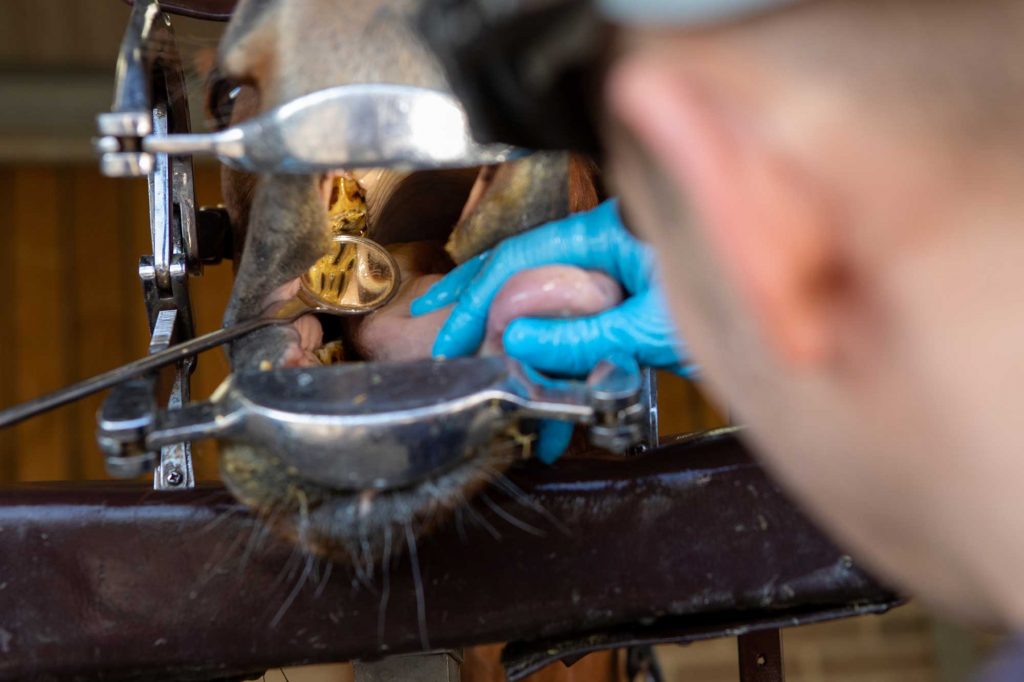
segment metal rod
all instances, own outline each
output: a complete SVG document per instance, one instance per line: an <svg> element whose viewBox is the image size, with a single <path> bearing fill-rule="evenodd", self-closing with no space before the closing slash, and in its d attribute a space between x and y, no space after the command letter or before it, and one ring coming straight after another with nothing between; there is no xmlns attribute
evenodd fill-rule
<svg viewBox="0 0 1024 682"><path fill-rule="evenodd" d="M220 345L265 326L288 323L309 310L304 308L292 317L257 317L217 331L211 332L174 346L43 396L9 408L0 412L0 429L12 426L40 413L56 408L113 386L130 378L179 361L198 353Z"/></svg>
<svg viewBox="0 0 1024 682"><path fill-rule="evenodd" d="M230 128L224 131L212 133L152 134L145 137L142 142L143 150L150 153L157 153L186 156L198 154L215 155L233 159L238 158L244 154L244 135L238 128Z"/></svg>

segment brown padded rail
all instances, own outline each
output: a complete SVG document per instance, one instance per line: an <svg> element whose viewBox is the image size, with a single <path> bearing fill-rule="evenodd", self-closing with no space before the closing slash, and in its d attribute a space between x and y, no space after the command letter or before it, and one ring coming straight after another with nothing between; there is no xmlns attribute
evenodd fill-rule
<svg viewBox="0 0 1024 682"><path fill-rule="evenodd" d="M360 575L348 567L312 560L272 537L220 487L178 493L156 493L136 485L26 485L0 491L0 679L222 679L284 665L345 660L442 647L511 640L506 663L521 675L550 659L629 641L689 640L771 625L788 625L887 609L895 600L809 523L750 459L731 433L670 445L630 460L568 460L550 468L531 461L509 475L529 501L513 499L508 490L489 489L455 522L417 544L418 574L408 553L392 562L386 578L379 570Z"/></svg>

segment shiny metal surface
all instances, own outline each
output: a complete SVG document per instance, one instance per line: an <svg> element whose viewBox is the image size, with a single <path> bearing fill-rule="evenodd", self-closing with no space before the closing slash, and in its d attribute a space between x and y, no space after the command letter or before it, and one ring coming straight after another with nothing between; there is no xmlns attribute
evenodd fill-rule
<svg viewBox="0 0 1024 682"><path fill-rule="evenodd" d="M354 363L332 366L234 374L211 403L200 403L159 414L154 423L146 426L142 448L153 449L186 440L215 437L268 449L305 478L340 489L382 489L405 486L454 466L524 419L561 419L593 426L593 441L601 447L621 451L637 442L645 415L641 406L639 369L630 358L609 359L599 364L587 382L553 381L535 374L509 357L496 356L386 363ZM115 423L101 421L100 428L105 435L125 434L125 442L139 443L138 430L128 430Z"/></svg>
<svg viewBox="0 0 1024 682"><path fill-rule="evenodd" d="M596 6L609 20L624 24L668 26L684 28L728 21L739 21L750 15L767 12L789 5L794 4L795 0L689 0L685 2L667 2L663 0L596 0Z"/></svg>
<svg viewBox="0 0 1024 682"><path fill-rule="evenodd" d="M229 20L238 0L161 0L160 5L164 12L206 20L219 21L225 21ZM130 5L134 0L127 0Z"/></svg>
<svg viewBox="0 0 1024 682"><path fill-rule="evenodd" d="M643 450L658 448L659 442L658 384L656 370L647 367L643 374L643 383L642 396L647 417L643 424L644 430L643 440L638 449Z"/></svg>
<svg viewBox="0 0 1024 682"><path fill-rule="evenodd" d="M339 314L366 312L384 306L397 292L402 277L396 261L387 250L368 238L351 235L335 235L332 239L332 251L323 257L300 278L300 298L310 306L328 308Z"/></svg>
<svg viewBox="0 0 1024 682"><path fill-rule="evenodd" d="M194 487L195 481L190 441L160 448L159 461L154 470L153 481L154 490L168 490ZM163 351L173 343L177 318L180 313L175 309L161 310L154 325L149 350L151 354ZM174 382L167 404L167 409L178 409L190 401L190 386L188 369L180 366L175 373Z"/></svg>
<svg viewBox="0 0 1024 682"><path fill-rule="evenodd" d="M138 149L137 140L153 132L153 110L156 103L153 90L153 79L156 74L170 74L173 81L175 71L180 69L170 24L156 0L139 0L133 8L121 45L117 61L114 97L110 112L97 115L97 125L100 136L96 143L102 173L112 177L130 177L147 175L154 169L153 156Z"/></svg>
<svg viewBox="0 0 1024 682"><path fill-rule="evenodd" d="M164 154L156 154L154 158L153 170L148 177L150 224L153 253L153 262L157 287L164 291L171 291L171 261L173 253L172 220L172 213L171 158ZM168 129L166 106L160 103L154 110L153 120L154 126L154 134L166 136Z"/></svg>
<svg viewBox="0 0 1024 682"><path fill-rule="evenodd" d="M207 154L216 156L229 165L252 172L300 173L321 172L341 168L387 167L406 170L462 167L500 163L527 154L524 150L500 144L480 145L473 140L465 113L460 103L450 94L419 87L382 84L357 84L333 87L309 94L240 124L216 133L180 135L148 135L142 139L144 152L177 155Z"/></svg>
<svg viewBox="0 0 1024 682"><path fill-rule="evenodd" d="M152 426L158 408L156 396L156 378L153 374L142 377L132 378L116 386L103 403L98 414L98 420L111 426L107 432L100 430L97 440L104 454L107 473L116 478L136 478L153 471L158 464L159 453L130 446L133 441L143 437Z"/></svg>
<svg viewBox="0 0 1024 682"><path fill-rule="evenodd" d="M171 161L171 191L172 200L177 207L177 232L181 238L180 250L185 259L186 267L189 275L202 275L202 263L199 250L198 224L195 194L193 167L191 158L173 157Z"/></svg>
<svg viewBox="0 0 1024 682"><path fill-rule="evenodd" d="M95 144L104 174L115 176L148 176L152 255L140 258L139 271L151 333L150 354L155 356L177 342L189 340L195 335L188 285L189 276L201 273L191 159L144 153L139 147L139 140L146 135L182 134L190 131L186 79L170 21L155 0L141 0L134 6L119 52L112 110L96 117L100 136ZM136 476L156 468L154 487L189 487L193 484L190 445L186 443L163 449L160 453L124 450L115 440L100 439L107 456L108 471L121 476ZM164 396L167 408L174 408L190 401L190 376L195 364L194 357L178 357L158 381L152 376L141 385L152 394L161 386L171 386L170 394ZM5 415L20 419L96 390L105 382L90 380L71 388L0 415L0 426ZM138 386L112 394L101 411L117 413L125 404L125 396L136 395ZM144 402L155 410L158 405L149 398Z"/></svg>
<svg viewBox="0 0 1024 682"><path fill-rule="evenodd" d="M365 314L385 305L396 293L400 283L398 266L386 249L366 238L346 235L335 237L335 242L358 242L362 262L375 264L356 271L361 276L349 278L347 286L359 289L359 295L343 295L336 301L322 301L306 290L301 291L297 298L271 305L261 316L247 320L233 326L193 338L117 368L41 397L0 411L0 428L8 427L38 414L89 395L150 371L188 359L200 352L210 349L261 328L272 325L287 324L306 314L319 313L338 315ZM394 274L389 287L381 286L389 272ZM373 279L368 283L363 281L362 274Z"/></svg>

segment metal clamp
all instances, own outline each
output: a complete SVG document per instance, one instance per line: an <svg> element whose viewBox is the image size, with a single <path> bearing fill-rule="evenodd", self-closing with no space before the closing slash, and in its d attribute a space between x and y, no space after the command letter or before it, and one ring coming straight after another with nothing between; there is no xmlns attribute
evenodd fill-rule
<svg viewBox="0 0 1024 682"><path fill-rule="evenodd" d="M316 173L338 168L368 168L423 169L462 168L500 163L525 156L530 151L501 144L479 145L473 138L463 109L458 99L443 91L407 85L370 83L333 86L298 98L244 122L213 133L164 135L157 130L133 142L144 153L180 156L212 155L229 165L250 172L279 173Z"/></svg>
<svg viewBox="0 0 1024 682"><path fill-rule="evenodd" d="M135 177L149 175L154 169L154 156L142 150L142 139L154 132L153 117L154 91L165 73L175 80L175 71L182 72L169 20L161 10L156 0L138 0L134 5L120 48L117 63L114 100L110 112L97 115L97 123L100 136L93 144L99 154L101 171L110 177ZM161 49L152 50L153 45L160 45Z"/></svg>
<svg viewBox="0 0 1024 682"><path fill-rule="evenodd" d="M152 471L157 463L157 454L145 447L145 434L152 429L157 411L155 383L156 377L152 375L127 381L117 386L103 403L98 416L98 442L106 457L107 473L118 478L134 478Z"/></svg>
<svg viewBox="0 0 1024 682"><path fill-rule="evenodd" d="M159 414L157 396L162 393L160 383L167 383L168 373L148 375L127 381L115 387L102 405L98 418L98 440L106 458L107 471L112 476L120 478L133 478L153 472L155 490L168 490L194 487L195 482L191 454L191 444L187 442L177 443L157 448L147 447L145 437L154 427ZM170 346L177 339L178 315L176 310L161 310L155 323L149 352L156 353ZM167 410L177 410L187 403L190 397L188 378L192 362L188 358L170 374L173 383L166 401Z"/></svg>
<svg viewBox="0 0 1024 682"><path fill-rule="evenodd" d="M594 412L594 422L590 427L590 440L594 445L615 452L624 452L641 441L644 436L644 420L647 411L641 398L643 378L635 362L619 360L601 363L587 380Z"/></svg>

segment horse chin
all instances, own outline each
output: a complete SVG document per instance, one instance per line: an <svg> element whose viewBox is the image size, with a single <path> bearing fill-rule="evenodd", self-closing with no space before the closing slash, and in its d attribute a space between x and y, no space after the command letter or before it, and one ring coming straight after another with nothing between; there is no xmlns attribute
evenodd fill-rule
<svg viewBox="0 0 1024 682"><path fill-rule="evenodd" d="M454 513L522 456L521 448L507 441L479 451L459 465L440 474L403 488L384 490L346 491L333 489L300 477L270 451L241 444L226 444L222 449L221 465L224 482L236 497L254 510L274 533L313 554L353 566L359 572L368 572L402 553L421 537L448 520Z"/></svg>

